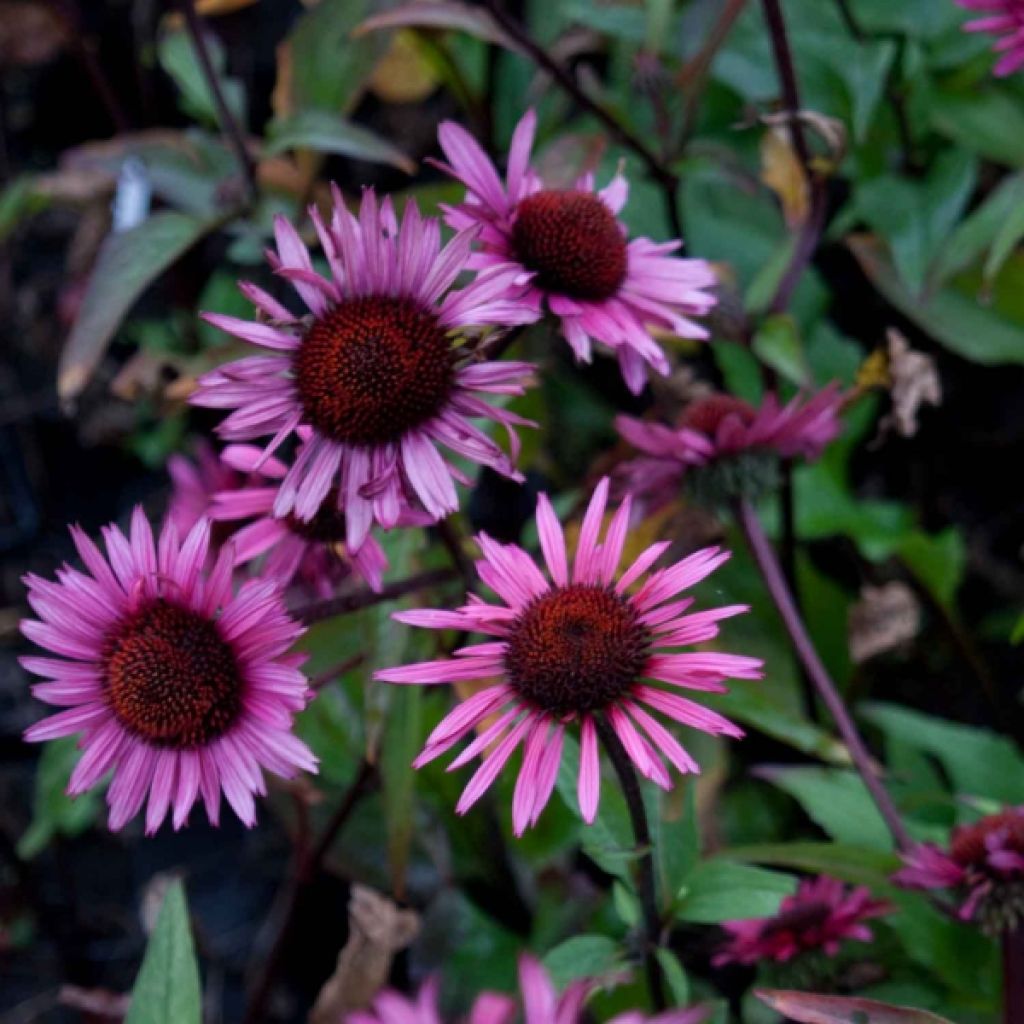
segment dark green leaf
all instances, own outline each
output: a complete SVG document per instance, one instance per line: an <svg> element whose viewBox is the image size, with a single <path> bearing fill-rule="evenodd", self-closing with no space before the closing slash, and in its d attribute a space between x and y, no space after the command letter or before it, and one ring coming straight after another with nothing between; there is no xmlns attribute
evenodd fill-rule
<svg viewBox="0 0 1024 1024"><path fill-rule="evenodd" d="M622 953L617 943L607 936L594 934L575 936L563 942L547 953L543 960L554 984L559 988L564 988L568 983L581 978L600 978L619 969L622 963Z"/></svg>
<svg viewBox="0 0 1024 1024"><path fill-rule="evenodd" d="M722 858L783 867L812 874L826 874L853 884L864 884L875 887L887 882L890 875L900 867L900 861L895 854L861 846L813 842L795 842L791 843L761 844L727 848L719 853Z"/></svg>
<svg viewBox="0 0 1024 1024"><path fill-rule="evenodd" d="M74 799L67 795L66 790L71 773L79 758L77 742L72 736L49 742L43 747L36 771L32 821L18 843L18 855L26 859L34 857L45 848L56 834L72 836L79 834L92 825L98 817L101 806L99 790L93 789Z"/></svg>
<svg viewBox="0 0 1024 1024"><path fill-rule="evenodd" d="M957 145L986 158L1015 167L1024 166L1024 110L1018 100L1004 92L991 88L963 94L937 92L932 98L929 111L932 127Z"/></svg>
<svg viewBox="0 0 1024 1024"><path fill-rule="evenodd" d="M169 886L154 930L148 942L144 959L132 991L131 1003L124 1024L201 1024L201 997L199 973L190 929L183 885L179 879Z"/></svg>
<svg viewBox="0 0 1024 1024"><path fill-rule="evenodd" d="M305 148L371 162L390 164L409 174L415 173L416 165L399 149L369 129L324 110L309 109L285 120L271 123L264 152L271 155L288 150Z"/></svg>
<svg viewBox="0 0 1024 1024"><path fill-rule="evenodd" d="M806 386L811 378L797 322L788 313L766 317L760 324L752 342L752 349L761 361L774 370L783 378L799 386Z"/></svg>
<svg viewBox="0 0 1024 1024"><path fill-rule="evenodd" d="M895 1006L870 999L771 989L762 989L755 992L756 997L789 1020L806 1024L953 1024L946 1019L924 1010Z"/></svg>
<svg viewBox="0 0 1024 1024"><path fill-rule="evenodd" d="M660 946L654 952L669 988L673 1002L676 1006L683 1007L688 1005L690 1000L690 985L685 969L675 954L670 949Z"/></svg>
<svg viewBox="0 0 1024 1024"><path fill-rule="evenodd" d="M167 32L161 35L157 47L158 59L165 72L174 80L180 91L182 109L196 119L210 125L218 125L219 117L213 93L200 64L189 36L183 30ZM245 91L240 81L223 76L227 60L223 48L214 34L207 31L203 37L225 101L237 122L245 123Z"/></svg>
<svg viewBox="0 0 1024 1024"><path fill-rule="evenodd" d="M58 368L58 392L63 399L76 397L87 384L121 321L147 287L197 241L221 223L221 218L204 218L163 210L132 230L109 235L102 246L77 318L61 355Z"/></svg>
<svg viewBox="0 0 1024 1024"><path fill-rule="evenodd" d="M684 892L676 902L676 916L682 920L698 923L712 924L730 920L766 917L776 913L783 898L795 892L797 882L793 876L729 861L720 858L703 862L689 875Z"/></svg>

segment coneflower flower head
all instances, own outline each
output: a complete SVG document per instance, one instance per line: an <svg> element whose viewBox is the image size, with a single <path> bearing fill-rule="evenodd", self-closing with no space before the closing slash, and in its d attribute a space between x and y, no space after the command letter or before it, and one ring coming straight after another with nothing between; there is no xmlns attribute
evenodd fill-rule
<svg viewBox="0 0 1024 1024"><path fill-rule="evenodd" d="M146 832L153 833L171 810L175 828L180 828L201 796L211 823L218 822L221 791L246 826L255 823L254 795L265 795L263 768L287 778L316 768L316 757L291 733L293 716L305 706L310 690L300 668L305 656L288 652L303 629L289 617L274 583L255 579L232 593L232 545L224 545L208 572L204 569L210 544L210 521L201 518L182 542L172 520L164 525L157 544L141 508L135 508L129 537L112 525L103 530L107 556L76 526L70 530L87 572L64 566L54 582L27 576L28 600L38 618L22 622L23 634L58 657L24 657L22 666L47 680L32 687L35 697L65 709L28 728L25 739L36 742L80 733L83 753L70 778L71 796L92 788L111 770L114 775L107 794L110 827L116 831L137 814L147 796Z"/></svg>
<svg viewBox="0 0 1024 1024"><path fill-rule="evenodd" d="M986 932L993 935L1017 927L1024 919L1024 808L1016 807L985 817L974 823L955 828L947 851L932 844L921 844L903 856L905 866L893 877L896 882L909 888L954 890L961 899L958 915L965 920L977 920Z"/></svg>
<svg viewBox="0 0 1024 1024"><path fill-rule="evenodd" d="M474 231L461 232L442 248L438 221L422 217L411 199L398 222L389 197L379 204L372 190L364 191L358 217L348 212L335 188L335 208L327 224L313 208L310 213L330 268L330 279L318 274L295 228L283 216L275 219L276 251L268 255L277 273L291 281L311 316L299 318L254 284L241 285L264 319L251 322L218 314L206 314L208 322L273 354L249 357L223 366L204 376L191 400L198 405L233 410L218 429L229 442L270 437L264 453L271 454L290 436L306 428L305 442L278 489L273 514L311 521L329 496L345 516L348 546L358 550L374 521L391 529L410 507L438 520L458 508L454 480L466 478L445 460L439 447L518 480L513 464L519 445L513 427L529 422L482 400L482 395L521 395L533 371L529 364L465 359L453 335L486 325L513 326L530 318L515 299L519 292L509 272L498 270L479 276L463 289L453 290L454 281L466 267ZM508 430L512 458L470 421L480 417L501 424Z"/></svg>
<svg viewBox="0 0 1024 1024"><path fill-rule="evenodd" d="M696 761L651 711L703 732L739 737L743 731L717 713L674 691L725 692L725 678L756 679L763 673L760 659L712 651L678 651L717 637L719 621L748 610L738 604L685 615L693 599L674 599L682 591L701 581L730 556L716 548L702 550L665 569L647 572L669 544L652 544L619 574L630 517L630 500L623 501L600 539L608 491L607 478L598 485L582 522L575 557L570 566L562 529L545 494L538 499L537 526L549 577L520 546L498 543L483 533L477 539L484 557L476 564L481 580L499 596L500 604L490 604L472 594L461 609L396 612L396 620L421 627L483 633L493 640L455 651L455 657L379 671L375 678L393 683L428 684L490 679L491 684L462 703L437 726L416 762L417 767L441 755L487 720L491 720L450 765L455 769L488 750L456 808L462 814L483 794L518 747L524 751L513 800L513 826L517 835L536 822L553 791L567 728L574 721L580 726L579 804L587 823L596 817L600 787L597 715L613 730L641 774L667 790L672 784L663 756L681 773L700 771Z"/></svg>
<svg viewBox="0 0 1024 1024"><path fill-rule="evenodd" d="M653 325L687 338L706 338L709 332L692 318L706 314L714 305L715 275L706 260L674 258L679 242L656 243L646 238L627 239L625 226L616 218L628 198L628 184L621 172L603 189L596 191L592 175L585 175L570 189L546 187L529 163L537 120L534 111L525 113L513 133L504 184L489 157L463 127L448 121L439 128L439 142L448 162L437 165L468 187L467 197L456 207L444 207L448 224L459 230L478 228L480 249L472 256L472 265L486 272L511 272L516 285L526 281L528 290L510 298L538 319L545 308L559 320L562 333L578 360L590 362L593 341L609 347L617 357L626 383L637 394L644 387L647 364L663 375L669 373L668 359L648 330Z"/></svg>
<svg viewBox="0 0 1024 1024"><path fill-rule="evenodd" d="M623 466L624 486L655 504L674 498L685 481L699 499L710 504L721 504L738 497L755 498L778 482L778 459L798 457L814 461L841 430L839 414L846 397L835 383L808 397L798 396L782 406L774 394L767 394L758 408L732 395L715 394L697 399L685 407L675 427L621 415L615 419L620 435L643 454Z"/></svg>

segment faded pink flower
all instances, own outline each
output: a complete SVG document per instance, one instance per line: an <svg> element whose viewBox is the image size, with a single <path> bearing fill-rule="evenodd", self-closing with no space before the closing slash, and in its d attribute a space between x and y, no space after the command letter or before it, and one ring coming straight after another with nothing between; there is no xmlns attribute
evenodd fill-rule
<svg viewBox="0 0 1024 1024"><path fill-rule="evenodd" d="M560 996L543 966L531 956L525 954L519 957L520 997L524 1024L579 1024L583 1019L583 1006L596 984L588 978L571 982ZM348 1014L344 1024L443 1024L437 1005L438 979L432 979L423 985L414 999L386 989L376 997L371 1009ZM467 1024L511 1024L517 1013L517 1001L511 997L493 992L484 992L477 997L467 1018ZM649 1018L639 1011L627 1011L616 1016L607 1024L701 1024L711 1011L703 1006L685 1010L670 1010Z"/></svg>
<svg viewBox="0 0 1024 1024"><path fill-rule="evenodd" d="M836 879L820 876L801 881L795 894L784 899L774 917L727 922L723 926L730 935L723 948L712 960L716 966L732 963L752 965L762 961L786 962L805 952L819 950L834 957L845 940L869 942L874 937L864 921L889 913L888 904L873 899L866 887L849 888Z"/></svg>
<svg viewBox="0 0 1024 1024"><path fill-rule="evenodd" d="M292 732L292 717L305 706L310 690L300 668L305 656L287 653L303 629L288 617L277 587L269 581L252 580L233 594L231 545L224 546L208 573L204 569L210 542L210 521L201 518L181 543L174 522L165 523L157 544L141 508L135 508L128 538L114 524L103 530L107 556L76 526L70 530L87 573L65 566L54 583L30 574L26 579L29 603L39 618L22 621L23 635L59 657L24 657L21 665L47 680L32 687L35 697L64 709L27 729L26 740L42 741L79 733L84 753L72 773L68 791L74 796L94 787L109 770L114 772L107 796L110 828L116 831L137 814L147 796L146 834L155 833L170 810L175 830L184 825L196 800L202 797L211 823L218 824L221 790L240 819L250 827L255 821L254 794L264 796L263 768L286 778L316 768L316 758Z"/></svg>
<svg viewBox="0 0 1024 1024"><path fill-rule="evenodd" d="M994 52L1001 55L993 70L995 76L1004 77L1012 74L1024 66L1024 0L956 0L958 5L968 10L982 12L988 15L968 22L964 26L964 31L990 33L999 37L992 47Z"/></svg>
<svg viewBox="0 0 1024 1024"><path fill-rule="evenodd" d="M196 445L194 461L181 454L173 454L168 461L168 470L172 483L172 492L168 503L167 516L173 522L180 536L187 534L199 519L209 514L214 494L219 491L233 489L242 485L243 479L239 473L223 462L213 446L203 438Z"/></svg>
<svg viewBox="0 0 1024 1024"><path fill-rule="evenodd" d="M231 362L202 377L191 400L197 405L234 410L218 429L231 442L272 436L265 450L268 456L301 427L309 428L308 439L280 485L273 514L311 521L330 494L345 517L347 545L359 549L375 520L387 529L398 524L405 508L423 509L436 521L458 508L454 480L466 478L445 460L438 446L518 480L511 461L496 443L469 420L487 418L507 428L513 460L519 449L513 426L529 423L507 410L485 403L481 395L522 395L533 368L526 363L464 360L451 335L471 327L520 324L525 317L510 272L495 269L456 292L451 288L466 264L474 231L461 232L442 248L438 221L423 217L410 199L399 224L389 197L379 204L372 190L365 190L358 217L348 212L337 189L331 223L324 223L315 207L309 211L331 269L331 280L313 271L310 255L293 226L280 215L275 221L277 251L268 255L278 274L290 280L313 316L300 319L254 284L240 285L262 317L252 322L218 314L206 314L209 323L273 353Z"/></svg>
<svg viewBox="0 0 1024 1024"><path fill-rule="evenodd" d="M384 550L370 533L359 548L352 550L347 547L345 517L338 507L338 501L330 494L311 520L304 521L292 514L275 518L273 511L279 481L285 477L288 468L274 457L264 459L258 447L232 444L221 455L225 463L239 469L239 479L249 479L251 484L220 491L214 495L210 518L225 525L253 519L232 535L236 565L244 565L259 560L259 575L276 580L283 589L296 580L323 598L329 598L353 570L374 590L379 591L388 562Z"/></svg>
<svg viewBox="0 0 1024 1024"><path fill-rule="evenodd" d="M578 792L582 816L591 823L597 814L600 783L597 715L613 730L641 774L667 789L672 785L662 754L681 772L698 772L698 764L649 709L703 732L739 737L743 732L721 715L656 683L687 690L722 693L725 678L758 679L763 673L760 659L711 651L676 651L715 638L719 621L748 610L737 605L684 615L693 599L670 600L703 579L730 556L716 548L704 549L667 568L646 574L669 543L658 543L645 550L623 573L617 574L631 515L628 497L612 517L602 542L599 538L609 489L607 478L598 485L582 522L574 562L570 569L563 532L547 496L539 496L537 526L550 581L522 548L478 535L483 559L476 564L480 578L503 602L494 606L473 595L456 611L424 610L397 612L393 618L411 625L487 634L493 641L456 650L455 657L379 671L375 678L393 683L430 684L482 679L498 680L460 704L434 730L414 765L418 767L441 755L492 715L497 719L475 737L452 763L453 770L489 750L462 795L456 810L464 814L492 783L517 746L525 749L513 800L513 824L517 836L538 819L554 788L567 724L579 721L581 739Z"/></svg>
<svg viewBox="0 0 1024 1024"><path fill-rule="evenodd" d="M767 395L758 409L728 394L714 394L691 402L684 410L675 428L620 414L615 422L621 436L643 454L622 467L626 487L656 504L675 495L687 469L732 463L749 455L771 455L785 458L802 457L809 460L817 459L826 445L841 432L839 414L846 397L835 383L808 397L796 397L782 407L774 394Z"/></svg>
<svg viewBox="0 0 1024 1024"><path fill-rule="evenodd" d="M656 243L644 237L627 241L625 226L615 217L627 202L628 184L620 172L603 190L595 191L592 175L584 175L572 189L547 189L529 164L537 117L531 109L521 119L512 138L504 185L490 159L462 126L446 121L439 129L439 143L450 164L437 164L469 189L463 204L445 208L447 223L459 230L478 226L481 249L474 254L471 265L487 272L511 272L516 283L529 282L525 296L508 298L532 310L537 318L544 306L560 320L562 333L579 360L590 362L594 340L614 350L627 385L638 394L646 382L645 363L663 375L669 372L667 357L648 331L652 324L688 338L708 338L708 331L691 318L706 314L717 302L709 290L717 283L710 264L701 259L682 259L669 255L679 249L680 242Z"/></svg>
<svg viewBox="0 0 1024 1024"><path fill-rule="evenodd" d="M957 890L963 899L958 914L965 920L978 919L989 932L997 932L1012 927L1024 917L1024 808L1018 806L953 830L948 852L930 844L920 844L902 857L905 865L894 877L895 882L910 888Z"/></svg>

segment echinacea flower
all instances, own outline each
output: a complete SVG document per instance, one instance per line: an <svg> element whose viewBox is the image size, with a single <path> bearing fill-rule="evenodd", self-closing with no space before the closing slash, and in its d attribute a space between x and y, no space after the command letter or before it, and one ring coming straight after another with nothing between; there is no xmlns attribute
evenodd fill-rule
<svg viewBox="0 0 1024 1024"><path fill-rule="evenodd" d="M883 902L873 899L865 887L849 888L836 879L820 876L801 881L796 892L782 901L778 913L772 917L727 922L722 926L730 934L727 942L712 960L716 966L732 963L751 965L764 961L785 963L802 954L817 950L833 958L844 941L870 942L874 936L865 921L888 913L891 908Z"/></svg>
<svg viewBox="0 0 1024 1024"><path fill-rule="evenodd" d="M592 979L579 979L570 983L559 996L545 968L535 959L525 954L519 957L519 982L523 1024L581 1024L585 1000L596 987ZM437 1004L438 980L433 978L422 986L414 999L386 989L377 995L370 1009L348 1014L343 1024L443 1024ZM517 1001L511 997L493 992L483 992L474 1001L465 1024L510 1024L516 1017ZM696 1007L683 1010L668 1010L650 1018L638 1011L626 1011L615 1016L608 1024L701 1024L709 1015L709 1007Z"/></svg>
<svg viewBox="0 0 1024 1024"><path fill-rule="evenodd" d="M702 471L697 475L709 485L707 489L716 496L746 494L768 486L774 478L777 459L799 457L813 461L841 431L839 414L846 397L835 383L808 397L797 396L782 406L774 394L767 394L758 409L732 395L715 394L697 399L686 406L675 427L620 415L615 419L620 435L643 454L622 467L627 488L654 501L669 498L678 490L686 472Z"/></svg>
<svg viewBox="0 0 1024 1024"><path fill-rule="evenodd" d="M254 483L215 493L209 515L212 520L226 525L253 519L232 535L236 567L260 560L259 575L276 580L283 589L297 579L320 597L327 598L334 594L339 583L354 571L374 590L379 591L382 585L382 575L388 565L385 553L372 534L367 535L360 547L353 550L347 547L345 518L331 492L310 521L303 521L293 514L277 517L272 513L279 482L287 474L287 467L274 457L264 459L260 450L254 446L232 445L225 449L222 459Z"/></svg>
<svg viewBox="0 0 1024 1024"><path fill-rule="evenodd" d="M218 823L221 790L240 819L250 827L255 821L254 795L265 795L263 768L285 778L316 769L316 757L291 731L293 715L304 707L310 692L300 668L305 656L287 653L303 629L288 616L277 587L270 581L251 580L232 593L233 555L229 544L222 549L208 573L203 569L210 543L210 521L201 518L181 543L174 522L165 523L157 544L141 507L135 507L128 538L114 524L103 529L106 557L78 526L70 529L86 572L67 567L56 571L57 582L26 576L29 603L39 618L22 621L23 635L58 657L25 656L22 666L47 680L32 687L35 697L64 709L27 729L26 740L41 741L81 733L82 756L71 775L68 791L72 797L94 787L109 770L114 774L107 795L110 828L116 831L136 815L147 797L146 834L154 833L170 810L177 830L201 796L211 823Z"/></svg>
<svg viewBox="0 0 1024 1024"><path fill-rule="evenodd" d="M209 323L272 353L231 362L202 377L191 400L198 405L233 410L218 430L230 442L269 436L268 456L301 427L309 428L308 439L280 485L273 514L311 521L330 494L345 517L347 545L359 549L375 520L387 529L396 525L407 505L423 509L436 521L458 508L453 478L466 479L440 455L439 447L518 479L509 456L470 420L483 417L507 427L513 460L519 446L512 426L529 422L483 401L482 394L521 395L533 368L521 362L462 360L452 334L472 327L521 324L524 315L510 273L499 270L480 276L460 291L451 288L465 267L474 231L462 232L442 248L438 221L422 217L411 199L398 223L389 197L379 204L372 190L364 191L358 217L347 211L336 188L333 217L325 224L314 207L310 212L331 270L331 280L314 271L309 253L292 224L279 215L275 221L277 251L268 255L278 274L290 280L312 316L300 319L254 284L240 285L264 318L252 322L216 313L204 316Z"/></svg>
<svg viewBox="0 0 1024 1024"><path fill-rule="evenodd" d="M452 658L383 670L375 678L393 683L430 684L491 679L493 683L460 704L434 730L414 765L419 767L445 752L487 719L494 718L450 765L453 770L488 750L456 807L463 814L490 786L517 747L525 749L513 800L513 826L517 835L537 821L554 788L567 724L580 724L579 803L584 820L592 823L597 813L600 782L598 729L611 728L642 775L666 789L672 785L662 755L682 773L700 771L696 761L650 710L702 732L739 737L743 732L715 711L676 693L674 689L722 693L725 678L756 679L762 676L760 659L712 651L676 651L715 638L719 621L747 610L745 606L729 606L686 615L693 599L673 600L676 595L705 578L730 556L716 548L702 550L669 567L646 574L669 543L652 544L618 575L629 523L630 500L623 501L600 540L609 482L604 478L595 491L581 525L575 558L570 570L562 529L545 494L537 502L537 526L550 580L522 548L477 536L483 557L476 565L480 578L503 602L494 606L473 595L456 611L416 610L395 613L394 618L409 625L486 634L494 641L459 649Z"/></svg>
<svg viewBox="0 0 1024 1024"><path fill-rule="evenodd" d="M529 164L537 119L532 109L523 116L513 133L504 185L490 159L465 128L448 121L439 128L439 142L449 164L437 164L469 189L463 204L445 208L447 223L459 230L479 226L481 250L473 256L474 267L513 271L516 281L529 280L529 289L520 300L539 313L545 306L560 322L562 334L579 360L590 362L594 340L607 346L616 354L627 386L638 394L646 383L645 363L663 375L669 372L668 360L648 329L653 325L687 338L706 339L709 332L692 318L706 314L717 302L709 291L717 282L707 261L674 257L680 242L656 243L644 237L627 240L625 227L616 217L627 201L628 183L619 172L603 190L595 191L592 175L585 175L570 189L547 188Z"/></svg>
<svg viewBox="0 0 1024 1024"><path fill-rule="evenodd" d="M169 458L167 466L172 483L172 492L168 503L167 516L175 525L180 536L186 535L200 518L209 514L214 494L219 491L233 489L242 485L243 477L234 469L224 462L210 443L204 439L200 439L196 446L194 461L178 452Z"/></svg>
<svg viewBox="0 0 1024 1024"><path fill-rule="evenodd" d="M993 45L993 51L1001 55L992 72L999 77L1009 76L1024 66L1024 0L956 0L959 6L972 11L982 12L986 16L967 22L964 26L964 31L989 33L1000 37Z"/></svg>
<svg viewBox="0 0 1024 1024"><path fill-rule="evenodd" d="M986 931L994 934L1015 927L1024 917L1024 807L1016 807L983 818L976 822L955 828L947 851L932 844L920 844L903 856L905 866L893 877L896 882L910 888L956 890L962 899L958 915L965 920L977 919Z"/></svg>

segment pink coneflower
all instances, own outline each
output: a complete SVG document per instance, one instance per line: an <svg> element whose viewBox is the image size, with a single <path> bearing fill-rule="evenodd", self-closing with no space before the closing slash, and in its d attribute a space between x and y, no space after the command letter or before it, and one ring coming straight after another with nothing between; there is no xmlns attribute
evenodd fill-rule
<svg viewBox="0 0 1024 1024"><path fill-rule="evenodd" d="M510 458L469 419L483 417L507 427L514 459L518 445L512 426L528 422L481 400L482 394L521 395L533 368L521 362L461 362L452 334L470 326L519 324L526 315L515 297L512 273L499 270L481 276L461 291L450 290L465 266L474 232L461 232L442 249L438 221L421 217L414 200L407 203L399 226L389 198L379 205L372 189L364 192L358 218L347 212L337 190L331 223L325 225L315 208L310 211L331 269L331 280L320 277L294 227L280 215L275 221L277 252L269 255L278 273L291 281L312 315L301 320L253 284L241 285L263 318L253 322L216 314L205 315L209 323L274 353L235 361L204 376L191 400L198 405L234 410L218 428L225 439L241 441L272 435L268 455L302 426L310 428L309 439L282 482L273 513L311 521L331 493L346 518L347 542L353 551L361 546L374 519L387 529L397 524L405 506L422 507L436 521L458 508L453 478L465 478L441 456L437 446L518 479Z"/></svg>
<svg viewBox="0 0 1024 1024"><path fill-rule="evenodd" d="M958 914L965 920L978 919L987 932L994 933L1011 929L1024 917L1024 807L1007 810L954 830L948 852L930 844L921 844L904 856L905 867L894 876L894 880L907 887L926 889L957 889L963 898Z"/></svg>
<svg viewBox="0 0 1024 1024"><path fill-rule="evenodd" d="M175 525L180 536L187 534L199 519L209 514L214 493L236 488L243 484L243 476L223 462L211 444L203 438L196 445L194 461L181 454L173 454L168 461L168 470L172 483L172 492L168 503L167 516Z"/></svg>
<svg viewBox="0 0 1024 1024"><path fill-rule="evenodd" d="M986 12L988 16L967 22L964 26L965 31L990 33L1001 37L993 44L993 51L1001 56L992 73L1000 77L1008 76L1024 66L1024 0L956 0L959 6L972 11Z"/></svg>
<svg viewBox="0 0 1024 1024"><path fill-rule="evenodd" d="M592 341L603 343L616 353L626 384L637 394L646 382L645 363L664 375L670 370L664 353L648 332L651 325L670 330L680 337L705 339L709 332L691 318L708 313L717 300L708 291L717 281L707 261L672 257L680 242L656 243L643 237L627 241L625 226L615 217L627 202L628 184L619 172L605 188L595 192L592 175L584 175L572 189L546 188L529 163L537 121L532 109L521 118L510 145L505 186L481 146L459 125L446 121L439 129L439 143L450 163L437 165L466 185L469 193L459 207L445 207L447 223L458 230L479 226L482 249L473 256L474 267L511 271L517 280L529 280L529 289L521 301L539 313L543 305L559 319L563 335L579 360L590 361Z"/></svg>
<svg viewBox="0 0 1024 1024"><path fill-rule="evenodd" d="M70 530L87 573L64 566L54 582L27 576L28 601L40 620L23 620L23 635L60 657L24 657L22 666L47 680L32 687L35 697L65 709L27 729L26 739L38 742L81 732L84 753L71 776L68 791L73 796L92 788L112 768L114 776L107 794L110 829L118 830L136 814L147 796L146 832L152 834L171 810L175 829L182 827L200 795L212 824L218 823L221 790L240 819L249 827L255 822L254 794L265 795L262 768L285 777L316 769L316 758L291 732L293 714L304 707L310 690L299 668L305 656L286 653L303 630L288 615L274 583L254 579L232 594L232 551L226 544L208 573L203 570L210 542L210 522L202 518L180 543L174 522L165 523L157 545L141 508L135 508L128 538L114 524L103 530L106 558L78 526Z"/></svg>
<svg viewBox="0 0 1024 1024"><path fill-rule="evenodd" d="M520 997L524 1024L581 1024L584 1003L595 987L595 982L587 978L571 982L559 996L545 969L535 958L524 954L519 959ZM435 978L423 985L414 1000L392 990L385 990L376 997L371 1009L350 1013L345 1019L345 1024L443 1024L437 1005L438 984ZM516 1015L517 1003L512 997L493 992L484 992L477 997L467 1018L467 1024L510 1024ZM699 1024L709 1016L710 1008L697 1007L684 1010L671 1010L650 1018L638 1011L628 1011L615 1016L607 1024Z"/></svg>
<svg viewBox="0 0 1024 1024"><path fill-rule="evenodd" d="M655 500L670 497L677 492L686 470L700 468L715 471L715 490L737 490L769 483L775 468L774 457L816 459L841 430L839 413L846 398L837 384L830 385L808 398L797 396L783 407L773 393L766 396L758 409L728 394L715 394L695 400L686 406L675 428L622 415L615 419L620 435L643 454L622 467L627 487Z"/></svg>
<svg viewBox="0 0 1024 1024"><path fill-rule="evenodd" d="M236 565L244 565L260 559L260 575L276 580L283 589L296 579L324 599L334 594L338 585L354 570L373 590L381 590L383 573L388 565L385 553L371 533L358 549L350 550L346 544L346 522L335 495L330 493L311 520L302 520L293 514L275 518L273 511L279 483L287 474L287 467L274 457L264 459L259 448L243 445L231 445L222 453L224 461L259 482L261 477L267 486L255 484L221 491L214 495L210 519L226 524L253 519L232 535Z"/></svg>
<svg viewBox="0 0 1024 1024"><path fill-rule="evenodd" d="M716 966L732 963L752 965L762 961L788 962L798 955L812 951L822 951L828 956L836 956L843 941L870 942L874 936L864 921L889 913L891 908L887 904L873 899L866 887L848 888L838 880L822 876L801 881L795 894L784 899L774 917L727 922L723 927L729 934L727 944L712 960Z"/></svg>
<svg viewBox="0 0 1024 1024"><path fill-rule="evenodd" d="M412 625L487 634L496 640L456 651L453 658L378 671L377 679L397 683L428 684L484 679L497 680L462 703L437 726L415 763L418 767L441 755L491 715L496 717L451 764L454 769L489 750L462 795L456 810L462 814L485 792L518 745L525 749L513 800L513 825L517 835L538 820L555 784L567 723L580 722L579 801L584 820L593 822L599 801L598 721L612 728L641 774L667 789L672 785L662 754L681 772L698 772L698 764L648 708L703 732L739 737L743 732L719 714L646 679L675 688L722 693L724 678L760 679L762 664L757 658L707 651L677 652L673 649L709 641L718 634L718 621L747 610L745 606L728 606L685 616L692 599L669 600L706 577L730 556L716 548L704 549L667 568L645 575L669 543L650 546L615 580L629 523L630 500L623 501L599 543L608 490L607 478L596 489L582 523L574 563L570 572L562 529L545 494L538 499L537 524L550 582L524 550L478 535L483 557L477 564L479 576L504 602L493 606L471 594L467 604L455 611L421 610L396 613L395 619Z"/></svg>

